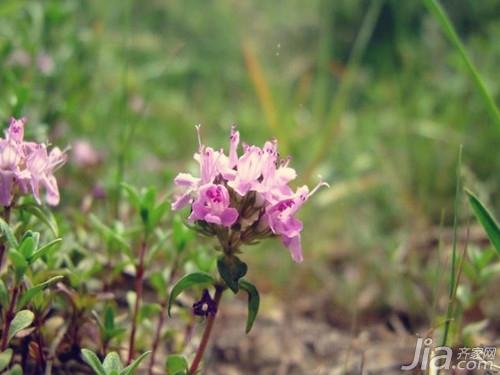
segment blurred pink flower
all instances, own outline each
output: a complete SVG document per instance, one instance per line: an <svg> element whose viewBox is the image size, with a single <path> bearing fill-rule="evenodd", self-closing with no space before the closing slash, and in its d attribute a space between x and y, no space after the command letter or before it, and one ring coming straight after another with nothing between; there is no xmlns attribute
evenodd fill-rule
<svg viewBox="0 0 500 375"><path fill-rule="evenodd" d="M80 139L75 141L72 145L72 152L71 152L74 163L79 167L83 168L95 166L100 163L102 159L102 155L97 151L89 141L82 139Z"/></svg>
<svg viewBox="0 0 500 375"><path fill-rule="evenodd" d="M5 139L0 138L0 205L9 206L12 202L13 198L16 193L26 194L31 190L38 203L40 203L40 187L44 188L46 192L46 200L49 205L57 205L59 202L59 192L56 179L53 174L56 169L66 161L66 155L59 148L55 147L48 154L46 145L29 142L24 142L24 127L26 123L26 118L18 119L11 118L9 127L5 132Z"/></svg>
<svg viewBox="0 0 500 375"><path fill-rule="evenodd" d="M252 243L259 239L270 236L279 236L285 246L289 249L294 261L299 262L303 260L300 235L303 228L303 223L294 216L298 210L319 187L328 185L321 181L311 193L306 185L294 191L288 184L296 178L296 171L288 166L290 159L279 160L276 140L267 141L262 148L252 145L243 145L243 154L238 156L240 136L235 127L231 128L229 156L225 155L223 150L217 151L202 144L198 126L197 128L199 143L199 151L194 157L199 165L199 178L186 173L179 173L174 181L176 185L182 187L185 191L171 204L174 211L191 204L190 222L200 222L205 230L211 226L231 228L230 235L220 235L220 229L215 228L208 232L217 234L222 242L229 237L230 246L237 246L242 243Z"/></svg>

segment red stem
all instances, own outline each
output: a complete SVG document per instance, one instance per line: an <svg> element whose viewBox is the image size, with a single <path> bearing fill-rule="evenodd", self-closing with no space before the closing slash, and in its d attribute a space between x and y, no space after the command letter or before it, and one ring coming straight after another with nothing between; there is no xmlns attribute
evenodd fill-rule
<svg viewBox="0 0 500 375"><path fill-rule="evenodd" d="M136 294L136 298L134 306L133 315L132 328L129 341L129 349L127 365L131 363L133 359L135 350L135 339L137 328L137 323L138 315L142 298L143 290L144 263L146 251L146 241L142 240L139 258L139 264L137 265L136 276L135 288Z"/></svg>
<svg viewBox="0 0 500 375"><path fill-rule="evenodd" d="M161 331L162 331L165 319L165 312L167 304L164 300L161 304L161 310L159 314L158 322L153 343L150 361L149 366L149 375L153 375L154 372L153 369L155 363L156 355L160 340L161 336Z"/></svg>
<svg viewBox="0 0 500 375"><path fill-rule="evenodd" d="M156 357L156 353L158 348L165 319L165 312L168 302L165 300L160 303L161 307L159 314L158 322L152 347L152 350L150 358L149 369L149 374L153 375L153 369L155 362ZM178 266L179 261L179 257L177 256L174 261L173 265L168 278L167 285L171 284L176 274Z"/></svg>
<svg viewBox="0 0 500 375"><path fill-rule="evenodd" d="M12 320L14 317L14 312L18 294L19 292L19 285L16 285L13 290L8 309L6 312L4 319L4 323L2 333L2 339L0 347L0 351L4 351L7 347L8 341L8 334Z"/></svg>
<svg viewBox="0 0 500 375"><path fill-rule="evenodd" d="M221 297L224 290L221 286L216 286L216 290L214 298L215 304L217 309L214 315L208 315L207 321L204 332L199 346L194 359L189 370L189 375L194 375L198 369L200 363L202 359L208 343L212 330L215 320Z"/></svg>
<svg viewBox="0 0 500 375"><path fill-rule="evenodd" d="M0 245L0 270L1 270L3 265L5 254L7 248L4 240ZM2 215L3 218L6 223L9 223L10 220L11 206L5 206Z"/></svg>

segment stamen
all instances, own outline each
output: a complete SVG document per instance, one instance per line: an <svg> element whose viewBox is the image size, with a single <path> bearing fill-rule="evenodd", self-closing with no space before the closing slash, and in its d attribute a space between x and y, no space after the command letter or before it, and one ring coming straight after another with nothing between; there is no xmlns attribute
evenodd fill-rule
<svg viewBox="0 0 500 375"><path fill-rule="evenodd" d="M310 193L309 193L307 197L309 198L311 196L320 188L324 186L329 188L331 186L326 182L324 182L322 176L320 175L318 175L318 177L320 180L320 181Z"/></svg>

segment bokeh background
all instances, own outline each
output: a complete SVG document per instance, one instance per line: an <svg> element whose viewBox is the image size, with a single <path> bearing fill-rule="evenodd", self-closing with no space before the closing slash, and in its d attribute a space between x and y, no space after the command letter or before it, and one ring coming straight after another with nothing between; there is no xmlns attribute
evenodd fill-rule
<svg viewBox="0 0 500 375"><path fill-rule="evenodd" d="M83 198L98 186L111 192L121 179L140 186L156 184L163 193L172 194L172 178L177 172L195 168L192 156L197 146L194 124L202 124L203 142L214 147L227 147L230 125L237 124L245 142L259 144L272 137L278 138L282 155L290 155L299 175L297 184L315 185L321 175L332 187L317 194L302 212L305 262L297 266L278 241L247 249L244 257L269 306L275 302L286 310L293 310L300 300L314 301L302 308L306 315L328 320L331 325L349 330L398 315L411 332L420 326L430 327L445 313L448 260L451 240L459 147L463 144L462 184L474 190L495 214L500 210L500 131L491 118L458 52L448 41L434 18L420 1L315 0L266 1L68 0L1 0L0 5L0 120L5 125L11 115L29 117L28 133L41 140L50 138L57 144L89 143L98 153L98 162L83 167L74 160L59 173L63 198L59 215L78 208ZM499 104L500 28L500 0L442 2L495 101ZM458 222L471 228L470 249L489 247L464 200L460 200ZM498 279L491 280L481 298L481 316L498 328L500 321L493 286Z"/></svg>

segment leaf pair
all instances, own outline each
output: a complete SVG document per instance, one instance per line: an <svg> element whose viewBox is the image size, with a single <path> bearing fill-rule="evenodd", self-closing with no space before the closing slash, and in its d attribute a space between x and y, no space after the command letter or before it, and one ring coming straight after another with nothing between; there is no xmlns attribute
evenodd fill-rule
<svg viewBox="0 0 500 375"><path fill-rule="evenodd" d="M152 187L146 188L139 192L134 186L122 182L122 186L127 193L130 202L140 214L143 223L147 232L151 232L170 207L170 202L163 200L160 203L156 204L156 188Z"/></svg>
<svg viewBox="0 0 500 375"><path fill-rule="evenodd" d="M171 317L171 307L176 298L186 289L196 285L200 286L215 285L217 281L209 274L200 272L196 272L183 276L174 286L170 294L168 302L168 313ZM248 293L248 311L246 327L246 332L249 333L257 316L260 303L260 297L257 288L249 282L243 279L238 279L238 290L242 289Z"/></svg>
<svg viewBox="0 0 500 375"><path fill-rule="evenodd" d="M119 355L115 352L111 352L107 355L102 363L94 352L90 350L86 349L82 349L82 355L85 361L93 370L97 375L133 375L137 369L140 364L146 356L150 354L150 351L144 353L137 358L128 366L124 368Z"/></svg>

